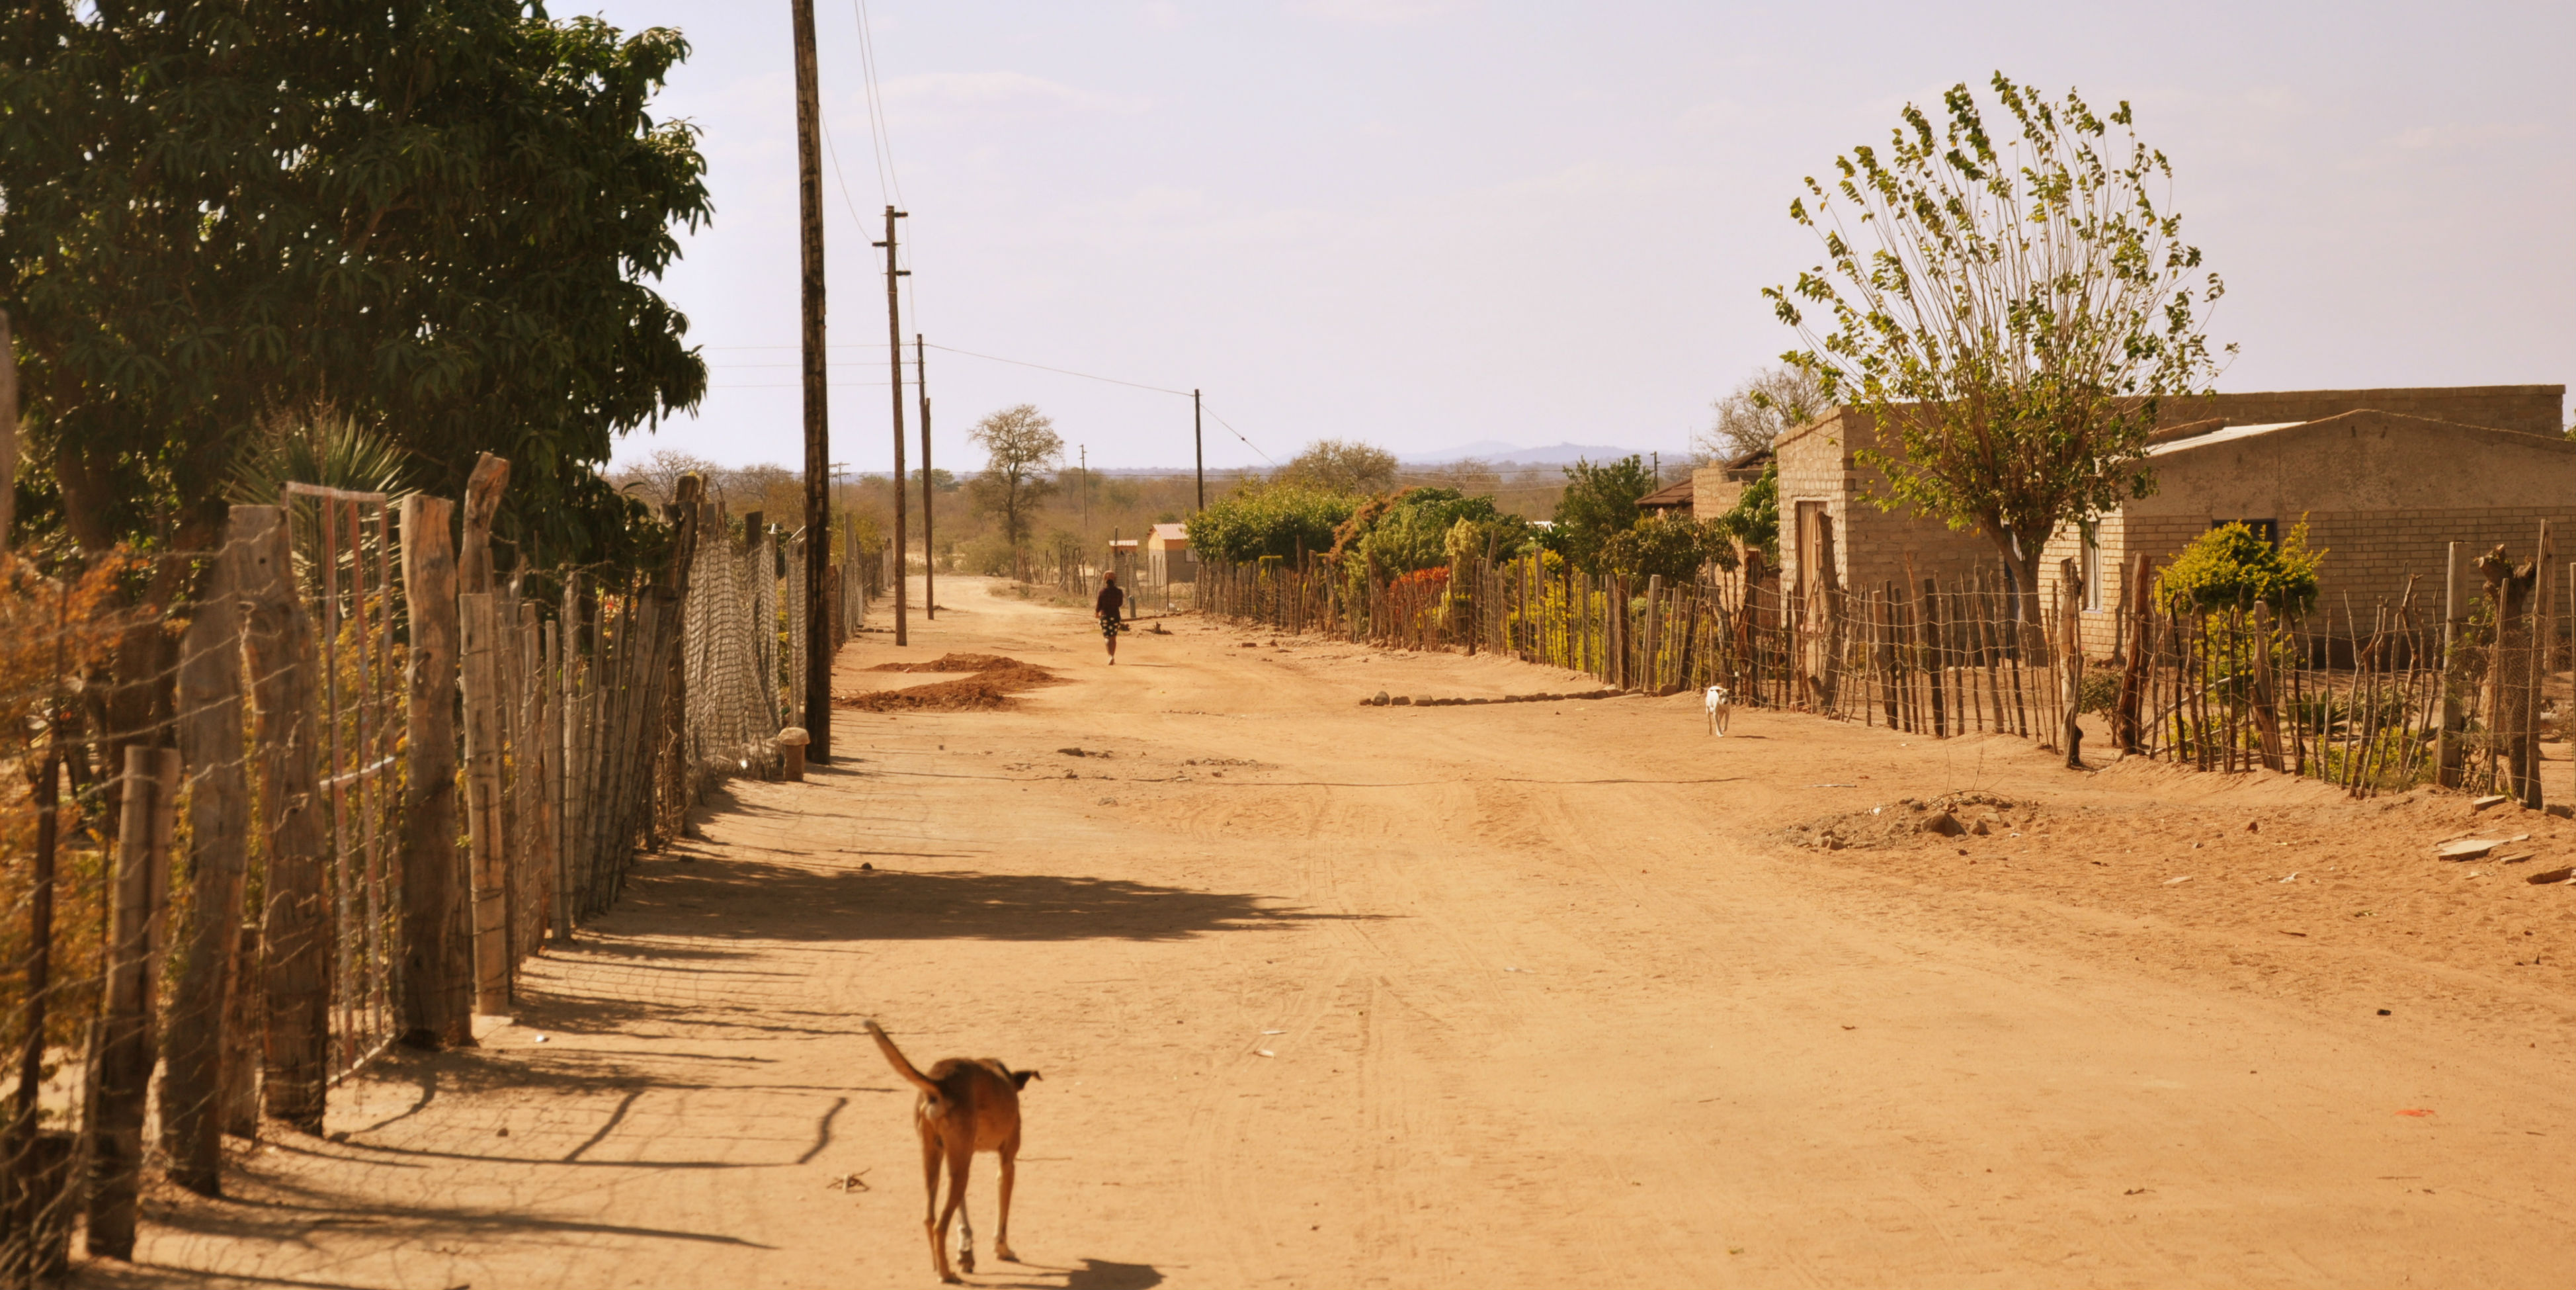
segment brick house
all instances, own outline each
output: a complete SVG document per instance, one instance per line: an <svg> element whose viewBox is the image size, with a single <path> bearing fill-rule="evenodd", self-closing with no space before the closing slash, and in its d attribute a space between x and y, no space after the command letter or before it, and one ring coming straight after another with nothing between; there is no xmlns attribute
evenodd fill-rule
<svg viewBox="0 0 2576 1290"><path fill-rule="evenodd" d="M1715 519L1731 512L1747 487L1758 480L1775 458L1772 449L1754 449L1720 464L1696 469L1692 473L1689 501L1693 517L1703 521Z"/></svg>
<svg viewBox="0 0 2576 1290"><path fill-rule="evenodd" d="M2330 551L2321 572L2325 595L2338 605L2346 596L2366 613L2374 599L2402 595L2408 573L2439 579L2450 540L2509 544L2527 553L2542 517L2559 527L2576 523L2576 445L2562 437L2563 385L2215 394L2171 408L2150 449L2159 490L2085 526L2068 525L2043 548L2043 595L2054 595L2058 559L2073 558L2088 572L2086 642L2106 654L2114 647L2122 568L2130 552L2143 551L2159 565L2213 523L2263 520L2276 537L2305 517L2312 547ZM1917 578L1999 571L2000 562L1988 538L1879 508L1863 499L1877 481L1855 454L1877 442L1870 416L1856 409L1838 408L1783 436L1779 444L1783 586L1806 591L1820 582L1861 591L1903 579L1909 555Z"/></svg>

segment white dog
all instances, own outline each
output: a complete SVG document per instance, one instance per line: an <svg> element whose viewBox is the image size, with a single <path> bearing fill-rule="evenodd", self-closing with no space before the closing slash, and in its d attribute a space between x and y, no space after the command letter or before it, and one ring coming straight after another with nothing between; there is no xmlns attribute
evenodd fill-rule
<svg viewBox="0 0 2576 1290"><path fill-rule="evenodd" d="M1712 736L1721 737L1725 735L1731 714L1731 698L1724 686L1712 685L1705 690L1704 703Z"/></svg>

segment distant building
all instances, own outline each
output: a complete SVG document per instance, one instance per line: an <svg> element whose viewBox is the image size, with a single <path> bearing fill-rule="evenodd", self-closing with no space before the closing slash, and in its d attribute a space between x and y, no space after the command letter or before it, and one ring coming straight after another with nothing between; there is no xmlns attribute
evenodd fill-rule
<svg viewBox="0 0 2576 1290"><path fill-rule="evenodd" d="M2527 558L2541 518L2563 527L2576 522L2576 443L2562 437L2563 385L2511 386L2221 394L2176 402L2149 446L2158 491L2084 525L2068 525L2045 540L2041 592L2054 595L2058 559L2075 558L2086 580L2087 647L2112 649L2124 562L2140 551L2159 567L2207 527L2240 519L2277 538L2305 518L2311 547L2329 551L2321 574L2327 598L2339 607L2346 597L2365 614L2375 599L2401 597L2409 573L2439 581L2450 540L2508 545ZM1914 576L1952 578L1976 570L1999 574L2000 558L1989 538L1865 501L1882 481L1856 454L1880 442L1870 416L1860 409L1837 406L1778 441L1783 587L1803 592L1826 585L1864 592ZM2435 586L2418 586L2418 606L2438 616ZM2576 552L2576 533L2567 534L2558 550Z"/></svg>
<svg viewBox="0 0 2576 1290"><path fill-rule="evenodd" d="M1772 449L1753 449L1719 465L1697 469L1693 473L1692 509L1695 517L1704 521L1715 519L1732 511L1749 485L1759 480L1775 459Z"/></svg>
<svg viewBox="0 0 2576 1290"><path fill-rule="evenodd" d="M1190 547L1185 523L1160 523L1154 525L1145 541L1147 576L1152 585L1196 582L1197 558Z"/></svg>
<svg viewBox="0 0 2576 1290"><path fill-rule="evenodd" d="M1694 514L1694 478L1688 476L1674 483L1663 487L1640 498L1636 504L1640 510L1652 514L1678 514L1687 518Z"/></svg>

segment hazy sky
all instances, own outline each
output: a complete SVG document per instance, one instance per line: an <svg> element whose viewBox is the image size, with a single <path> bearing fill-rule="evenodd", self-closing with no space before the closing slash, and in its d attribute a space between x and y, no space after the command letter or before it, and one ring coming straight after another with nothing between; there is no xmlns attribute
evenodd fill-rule
<svg viewBox="0 0 2576 1290"><path fill-rule="evenodd" d="M1810 5L1321 0L1219 5L868 0L895 186L890 199L872 140L855 0L817 0L825 117L839 167L826 166L834 459L879 472L890 464L880 212L891 198L908 209L905 329L940 345L1187 391L1275 460L1317 436L1357 437L1419 455L1475 441L1612 444L1681 454L1717 396L1792 343L1756 293L1818 259L1816 243L1784 213L1801 180L1853 144L1883 142L1903 105L1993 74L2136 105L2140 136L2172 157L2186 233L2229 283L2212 338L2242 344L2223 390L2570 381L2576 365L2576 4ZM660 107L701 127L717 213L663 284L707 348L714 390L696 416L627 439L621 461L665 445L731 463L800 462L791 40L787 5L626 0L596 10L619 27L678 26L695 46ZM1187 465L1189 400L932 350L930 372L939 463L972 468L964 432L985 412L1032 401L1100 466ZM1263 457L1211 419L1209 465L1260 465Z"/></svg>

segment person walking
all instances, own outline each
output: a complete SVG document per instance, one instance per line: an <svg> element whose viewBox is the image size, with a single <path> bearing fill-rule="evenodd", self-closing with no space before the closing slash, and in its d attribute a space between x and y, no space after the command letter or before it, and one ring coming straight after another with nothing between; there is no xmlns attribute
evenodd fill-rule
<svg viewBox="0 0 2576 1290"><path fill-rule="evenodd" d="M1121 621L1125 595L1117 583L1114 572L1105 572L1095 604L1095 613L1100 622L1107 651L1109 665L1115 665L1118 636L1123 627Z"/></svg>

